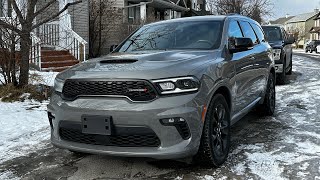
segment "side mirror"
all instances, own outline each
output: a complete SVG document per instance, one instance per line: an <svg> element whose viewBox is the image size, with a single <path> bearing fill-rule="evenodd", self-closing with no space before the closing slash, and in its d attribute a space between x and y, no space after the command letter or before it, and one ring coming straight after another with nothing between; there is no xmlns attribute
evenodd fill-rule
<svg viewBox="0 0 320 180"><path fill-rule="evenodd" d="M114 51L117 47L119 45L111 45L109 51L110 49L110 53Z"/></svg>
<svg viewBox="0 0 320 180"><path fill-rule="evenodd" d="M229 43L228 48L231 53L235 53L245 51L252 49L254 45L251 38L229 38Z"/></svg>
<svg viewBox="0 0 320 180"><path fill-rule="evenodd" d="M293 37L289 37L285 42L286 45L291 44L293 44L295 42L295 38Z"/></svg>

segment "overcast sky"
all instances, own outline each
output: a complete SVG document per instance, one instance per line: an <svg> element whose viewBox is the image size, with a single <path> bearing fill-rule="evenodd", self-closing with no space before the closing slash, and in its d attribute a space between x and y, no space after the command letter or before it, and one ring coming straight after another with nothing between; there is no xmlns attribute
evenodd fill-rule
<svg viewBox="0 0 320 180"><path fill-rule="evenodd" d="M310 12L314 11L315 8L320 8L320 0L271 0L274 4L274 16L269 19L276 19L280 17L284 17L286 14L293 15Z"/></svg>

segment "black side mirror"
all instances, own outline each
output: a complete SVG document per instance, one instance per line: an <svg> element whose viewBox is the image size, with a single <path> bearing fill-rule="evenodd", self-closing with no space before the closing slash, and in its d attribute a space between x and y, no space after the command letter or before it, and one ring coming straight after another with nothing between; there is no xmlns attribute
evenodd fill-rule
<svg viewBox="0 0 320 180"><path fill-rule="evenodd" d="M111 45L109 51L110 49L110 53L114 51L117 47L119 45Z"/></svg>
<svg viewBox="0 0 320 180"><path fill-rule="evenodd" d="M229 46L228 48L231 53L233 53L245 51L252 49L254 45L251 38L230 38L229 41Z"/></svg>

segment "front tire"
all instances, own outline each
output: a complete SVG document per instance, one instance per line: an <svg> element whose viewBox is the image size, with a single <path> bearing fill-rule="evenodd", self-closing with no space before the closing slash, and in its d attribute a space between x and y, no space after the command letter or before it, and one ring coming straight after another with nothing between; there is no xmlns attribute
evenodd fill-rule
<svg viewBox="0 0 320 180"><path fill-rule="evenodd" d="M194 157L196 161L204 165L218 167L223 164L226 160L229 152L230 144L230 111L228 105L224 96L220 94L216 94L213 98L208 109L205 121L199 149L197 155Z"/></svg>
<svg viewBox="0 0 320 180"><path fill-rule="evenodd" d="M286 74L285 70L286 72L285 63L284 61L283 67L283 71L281 73L277 74L277 83L280 85L284 85L286 81Z"/></svg>
<svg viewBox="0 0 320 180"><path fill-rule="evenodd" d="M275 87L274 76L271 72L269 75L269 76L267 88L266 93L265 95L263 104L260 105L258 109L261 115L262 114L264 116L271 116L273 115L275 110L276 94Z"/></svg>
<svg viewBox="0 0 320 180"><path fill-rule="evenodd" d="M291 55L290 62L289 68L290 68L288 72L287 71L287 75L292 75L292 69L293 71L292 66L293 66L292 64L293 62L292 61L292 57Z"/></svg>

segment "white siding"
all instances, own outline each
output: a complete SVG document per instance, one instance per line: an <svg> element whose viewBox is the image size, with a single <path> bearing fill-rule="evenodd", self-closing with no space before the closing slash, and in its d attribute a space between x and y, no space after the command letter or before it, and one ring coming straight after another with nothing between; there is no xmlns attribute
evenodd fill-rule
<svg viewBox="0 0 320 180"><path fill-rule="evenodd" d="M82 3L80 3L76 5L69 8L69 13L71 16L72 29L85 40L87 41L86 50L86 54L90 53L89 52L89 4L88 0L83 0Z"/></svg>

